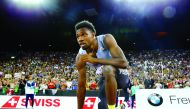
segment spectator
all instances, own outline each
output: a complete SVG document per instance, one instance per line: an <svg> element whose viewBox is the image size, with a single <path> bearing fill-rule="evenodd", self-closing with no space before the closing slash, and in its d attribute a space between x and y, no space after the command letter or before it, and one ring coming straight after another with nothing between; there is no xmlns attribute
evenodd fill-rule
<svg viewBox="0 0 190 109"><path fill-rule="evenodd" d="M135 95L138 89L139 91L140 88L139 83L137 79L133 79L133 86L131 88L131 92L130 90L131 95L131 99L132 103L131 102L132 108L134 108L134 102L136 98L135 99Z"/></svg>
<svg viewBox="0 0 190 109"><path fill-rule="evenodd" d="M21 91L21 95L24 95L25 93L25 88L26 80L24 76L23 75L19 81L19 88Z"/></svg>
<svg viewBox="0 0 190 109"><path fill-rule="evenodd" d="M14 80L18 79L18 81L13 82L15 88L14 89L18 88L21 90L21 94L24 95L25 89L24 89L26 82L25 78L30 72L34 73L33 77L38 78L35 83L40 84L43 82L40 80L48 80L51 78L56 78L56 81L50 81L54 84L48 84L48 82L44 82L44 87L48 86L48 88L59 89L65 90L70 89L76 90L77 86L74 84L77 83L78 72L75 66L75 59L76 53L66 52L18 52L15 59L0 59L0 77L1 79L0 88L4 94L6 94L8 87L13 87L10 84L9 80ZM146 89L152 88L158 84L157 80L160 81L158 86L161 87L160 82L163 88L178 88L184 88L188 86L186 82L189 82L190 74L190 50L145 50L141 51L127 51L126 55L132 67L133 73L131 74L131 78L136 78L140 81L139 86L142 80ZM89 66L88 71L88 77L94 77L96 84L99 80L99 75L95 75L95 69ZM68 83L73 80L73 85L71 84L71 88ZM89 78L87 82L90 84L92 78ZM18 87L16 82L20 85ZM41 86L39 84L39 89ZM64 81L61 80L64 79ZM2 83L2 88L1 86Z"/></svg>
<svg viewBox="0 0 190 109"><path fill-rule="evenodd" d="M2 91L3 87L1 80L0 83L0 91Z"/></svg>
<svg viewBox="0 0 190 109"><path fill-rule="evenodd" d="M185 88L186 89L190 89L190 82L186 82L185 85L184 89Z"/></svg>
<svg viewBox="0 0 190 109"><path fill-rule="evenodd" d="M95 78L91 79L89 86L89 89L92 90L96 90L97 88L97 84L94 79Z"/></svg>
<svg viewBox="0 0 190 109"><path fill-rule="evenodd" d="M77 90L77 86L78 84L76 79L73 79L72 84L71 83L72 90Z"/></svg>
<svg viewBox="0 0 190 109"><path fill-rule="evenodd" d="M162 89L163 87L160 81L161 80L156 80L154 88L155 87L157 89Z"/></svg>
<svg viewBox="0 0 190 109"><path fill-rule="evenodd" d="M63 91L67 89L67 83L65 79L62 79L61 82L61 90L63 90Z"/></svg>
<svg viewBox="0 0 190 109"><path fill-rule="evenodd" d="M50 81L48 83L48 89L55 89L55 84L50 78Z"/></svg>
<svg viewBox="0 0 190 109"><path fill-rule="evenodd" d="M41 84L39 86L39 90L42 90L42 93L45 94L45 90L49 89L48 88L48 87L45 80L43 79Z"/></svg>

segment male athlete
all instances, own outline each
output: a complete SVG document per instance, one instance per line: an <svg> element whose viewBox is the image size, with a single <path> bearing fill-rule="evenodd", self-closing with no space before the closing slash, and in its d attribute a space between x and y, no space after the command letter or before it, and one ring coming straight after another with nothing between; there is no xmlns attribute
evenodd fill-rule
<svg viewBox="0 0 190 109"><path fill-rule="evenodd" d="M33 109L34 101L34 91L36 84L33 79L33 76L31 75L29 75L28 81L26 83L25 88L26 100L25 104L26 108L27 109L28 105L29 97L31 99L32 103L32 109Z"/></svg>
<svg viewBox="0 0 190 109"><path fill-rule="evenodd" d="M97 67L100 73L101 71L102 76L99 83L99 95L100 101L98 105L98 109L115 109L117 88L127 90L128 86L127 85L129 81L127 68L128 69L130 69L130 67L123 52L119 46L118 46L116 41L114 37L110 34L107 34L96 36L96 31L93 24L91 22L87 21L81 21L75 25L76 36L78 43L80 46L79 52L76 57L76 66L79 72L78 85L77 95L78 109L82 109L83 107L85 97L86 87L86 64L92 65Z"/></svg>

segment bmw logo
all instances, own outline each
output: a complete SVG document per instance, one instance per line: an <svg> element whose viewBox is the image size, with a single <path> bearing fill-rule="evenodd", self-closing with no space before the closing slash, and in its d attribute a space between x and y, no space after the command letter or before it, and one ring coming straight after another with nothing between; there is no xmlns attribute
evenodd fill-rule
<svg viewBox="0 0 190 109"><path fill-rule="evenodd" d="M154 93L150 95L149 94L148 100L149 104L153 106L160 106L163 102L163 98L158 94Z"/></svg>

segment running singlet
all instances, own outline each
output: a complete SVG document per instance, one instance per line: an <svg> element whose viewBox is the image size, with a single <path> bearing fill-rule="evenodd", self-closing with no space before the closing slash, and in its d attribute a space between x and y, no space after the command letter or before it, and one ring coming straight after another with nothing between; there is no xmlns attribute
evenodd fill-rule
<svg viewBox="0 0 190 109"><path fill-rule="evenodd" d="M97 39L98 45L98 49L96 53L97 58L102 58L107 59L111 58L111 55L109 51L105 46L103 41L105 36L106 35L100 35L96 37ZM87 62L87 65L95 67L97 70L101 65L100 64L96 65L94 65L90 63ZM81 47L79 50L79 54L87 54L86 50L83 50Z"/></svg>
<svg viewBox="0 0 190 109"><path fill-rule="evenodd" d="M97 58L101 58L108 59L112 58L111 54L110 53L109 48L108 50L104 44L104 39L105 35L98 35L100 36L96 36L98 44L98 49L96 54ZM92 64L87 62L88 65L91 66L95 67L97 70L96 69L96 74L100 74L102 71L102 65L101 64L95 65ZM81 47L79 50L79 54L82 54L80 55L85 54L87 53L85 49L84 51ZM119 69L120 73L128 74L127 73L127 71L126 70L128 69Z"/></svg>

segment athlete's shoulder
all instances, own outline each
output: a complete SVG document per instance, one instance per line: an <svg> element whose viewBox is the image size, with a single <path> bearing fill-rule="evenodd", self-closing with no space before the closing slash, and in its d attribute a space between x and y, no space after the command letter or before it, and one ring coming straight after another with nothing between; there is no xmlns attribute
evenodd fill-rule
<svg viewBox="0 0 190 109"><path fill-rule="evenodd" d="M104 43L107 48L114 47L118 46L117 45L117 42L113 35L111 34L105 34Z"/></svg>
<svg viewBox="0 0 190 109"><path fill-rule="evenodd" d="M107 48L108 43L111 43L110 40L114 40L114 38L112 34L106 33L108 34L104 34L96 36L98 41L99 43L100 41L100 45L101 43L103 47L106 48Z"/></svg>
<svg viewBox="0 0 190 109"><path fill-rule="evenodd" d="M106 36L104 37L114 37L112 34L108 33L104 35Z"/></svg>
<svg viewBox="0 0 190 109"><path fill-rule="evenodd" d="M103 38L101 39L110 38L114 38L112 34L108 33L106 34L98 35L97 38Z"/></svg>
<svg viewBox="0 0 190 109"><path fill-rule="evenodd" d="M113 37L113 35L108 33L107 34L103 34L96 36L98 40L103 41L105 40L105 38Z"/></svg>
<svg viewBox="0 0 190 109"><path fill-rule="evenodd" d="M107 34L101 34L95 37L99 37L110 36L114 36L110 33L105 33Z"/></svg>
<svg viewBox="0 0 190 109"><path fill-rule="evenodd" d="M109 34L104 34L104 42L107 43L105 42L109 43L111 40L115 40L115 39L113 35L108 33Z"/></svg>

